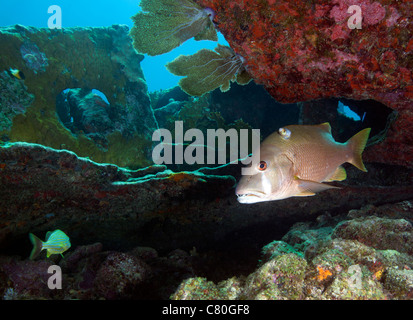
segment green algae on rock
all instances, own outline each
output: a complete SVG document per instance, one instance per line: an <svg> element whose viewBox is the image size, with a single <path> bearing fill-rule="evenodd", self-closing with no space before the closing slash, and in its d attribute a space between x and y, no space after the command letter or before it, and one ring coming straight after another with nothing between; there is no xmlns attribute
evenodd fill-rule
<svg viewBox="0 0 413 320"><path fill-rule="evenodd" d="M242 296L247 299L267 300L280 299L299 299L304 297L303 290L304 284L304 280L307 264L306 260L299 256L293 253L289 253L280 255L266 263L255 272L248 277Z"/></svg>
<svg viewBox="0 0 413 320"><path fill-rule="evenodd" d="M408 253L398 252L393 248L404 249L395 241L388 242L385 246L389 249L382 250L374 248L374 240L369 246L353 239L342 239L336 231L341 229L344 224L337 221L330 221L330 228L322 224L318 227L303 223L295 225L283 239L284 241L274 241L262 248L263 260L259 264L257 269L247 277L234 277L237 282L237 299L249 299L282 300L286 299L349 300L413 299L413 256ZM182 284L174 296L175 300L186 296L190 300L195 289L193 280L190 286ZM400 223L398 219L382 218L381 224L396 228ZM308 234L313 233L312 237L305 237L307 244L301 246L303 240L295 236L301 231ZM216 290L219 286L204 278L201 282ZM203 291L208 299L214 299L216 291ZM402 203L382 206L390 210L396 210ZM363 234L363 230L353 229L353 235ZM306 253L311 246L315 247L311 255ZM361 218L344 221L359 223ZM218 298L229 299L223 292ZM377 218L369 216L366 220ZM390 216L394 213L389 212Z"/></svg>
<svg viewBox="0 0 413 320"><path fill-rule="evenodd" d="M391 267L388 271L386 275L386 279L384 285L385 288L393 293L394 297L398 299L413 299L413 270L407 269L400 269L396 267Z"/></svg>
<svg viewBox="0 0 413 320"><path fill-rule="evenodd" d="M27 95L33 95L34 99L23 112L13 115L11 125L3 126L0 133L10 141L23 141L42 144L57 149L67 149L75 152L81 156L87 156L98 162L111 162L121 166L142 167L150 164L151 139L153 131L158 128L151 107L146 85L140 65L143 55L137 54L128 35L128 27L115 25L110 27L90 28L71 28L55 29L27 27L17 25L0 28L0 44L2 51L0 58L0 70L12 68L22 70L26 76L24 80L17 80L27 88ZM110 106L128 116L121 116L116 130L106 135L107 144L105 148L82 132L73 135L60 121L56 113L56 100L60 93L71 88L97 89L107 97ZM27 64L20 51L28 55L39 56L36 61L31 59L32 64ZM1 105L13 104L13 98L8 98ZM44 61L47 56L47 67Z"/></svg>
<svg viewBox="0 0 413 320"><path fill-rule="evenodd" d="M24 114L26 111L32 104L34 100L34 96L27 91L27 87L23 83L23 81L18 79L11 75L6 71L0 72L0 131L7 131L11 129L13 122L14 117L20 114Z"/></svg>
<svg viewBox="0 0 413 320"><path fill-rule="evenodd" d="M413 227L411 223L404 219L395 219L381 218L373 216L360 218L342 222L336 227L332 236L336 238L349 239L356 240L377 249L393 249L400 252L413 253Z"/></svg>
<svg viewBox="0 0 413 320"><path fill-rule="evenodd" d="M347 269L339 273L330 286L326 290L324 294L327 299L354 300L370 300L385 299L386 297L383 291L382 285L373 277L371 272L369 272L365 266L353 265Z"/></svg>
<svg viewBox="0 0 413 320"><path fill-rule="evenodd" d="M196 278L190 278L182 282L176 291L171 297L172 300L218 300L224 298L219 291L218 287L211 281L207 281L207 278L198 277Z"/></svg>

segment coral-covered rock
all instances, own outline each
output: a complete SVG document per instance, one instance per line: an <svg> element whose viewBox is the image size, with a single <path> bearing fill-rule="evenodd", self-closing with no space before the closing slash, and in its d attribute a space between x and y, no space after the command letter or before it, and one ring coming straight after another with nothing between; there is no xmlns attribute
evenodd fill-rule
<svg viewBox="0 0 413 320"><path fill-rule="evenodd" d="M129 253L136 256L144 261L152 261L158 258L158 254L156 250L152 248L148 247L137 247L133 249L129 252Z"/></svg>
<svg viewBox="0 0 413 320"><path fill-rule="evenodd" d="M413 299L413 270L408 270L396 268L390 268L387 273L385 282L384 287L392 292L395 298L404 300L409 299L409 300Z"/></svg>
<svg viewBox="0 0 413 320"><path fill-rule="evenodd" d="M216 285L211 281L207 281L207 279L198 277L199 278L190 278L182 282L175 292L171 297L172 300L219 300L224 298L220 293Z"/></svg>
<svg viewBox="0 0 413 320"><path fill-rule="evenodd" d="M27 91L27 87L22 83L23 81L19 80L13 76L6 71L0 72L0 131L7 131L11 129L13 122L14 117L20 114L24 114L29 106L30 107L34 100L34 96Z"/></svg>
<svg viewBox="0 0 413 320"><path fill-rule="evenodd" d="M374 248L383 250L386 249L392 249L401 252L405 252L409 254L413 254L413 228L411 223L404 219L394 219L373 217L361 218L343 222L338 225L333 232L332 237L337 238L356 240Z"/></svg>
<svg viewBox="0 0 413 320"><path fill-rule="evenodd" d="M413 256L408 253L399 252L393 249L380 250L353 239L348 240L334 237L334 232L341 224L337 222L343 219L349 219L349 216L340 216L327 218L322 216L314 223L302 223L295 225L283 239L288 242L280 241L274 241L262 248L263 258L257 270L250 274L244 282L243 277L230 278L230 283L237 283L236 290L238 299L328 299L338 300L359 299L412 299L412 280ZM217 297L217 288L222 288L222 281L216 285L207 279L192 278L183 282L173 296L176 299L192 299ZM314 247L312 255L304 254L309 246L303 245L303 240L313 243L317 242L318 246ZM391 217L391 206L397 208L400 204L377 207L377 211L385 208ZM231 299L229 295L221 290L218 299ZM300 231L304 234L303 238L298 237ZM349 221L357 223L357 218ZM196 284L203 284L199 288Z"/></svg>
<svg viewBox="0 0 413 320"><path fill-rule="evenodd" d="M139 106L139 103L134 96L127 96L128 107L118 104L111 105L106 98L101 92L94 90L77 88L75 89L67 89L57 96L56 109L60 121L75 135L82 134L94 141L96 145L107 151L109 145L110 137L116 132L120 133L124 137L133 137L134 133L140 131L138 127L145 124L152 115L148 114L152 109L148 109L146 112L139 108L130 108L130 106ZM126 152L120 149L119 153Z"/></svg>
<svg viewBox="0 0 413 320"><path fill-rule="evenodd" d="M365 267L358 265L353 265L344 271L339 273L328 288L324 294L324 297L328 299L353 300L382 300L386 298L381 283L377 281Z"/></svg>
<svg viewBox="0 0 413 320"><path fill-rule="evenodd" d="M263 247L261 252L262 256L262 258L260 261L261 264L268 262L278 256L289 253L293 253L302 256L302 253L296 250L289 244L283 241L277 241L277 240L270 243Z"/></svg>
<svg viewBox="0 0 413 320"><path fill-rule="evenodd" d="M17 26L0 27L0 45L2 49L0 64L0 70L19 69L25 74L25 80L7 79L3 75L0 81L8 82L7 87L1 89L1 102L0 113L6 111L9 125L0 125L0 134L4 140L34 142L58 149L67 149L97 161L125 166L138 167L149 165L152 146L152 132L158 128L151 107L146 84L140 65L143 55L137 54L132 45L127 26L114 26L102 28L65 28L61 30L54 29ZM61 120L57 115L56 101L64 90L78 88L90 90L97 89L107 97L110 107L102 101L90 101L100 99L95 96L82 97L77 105L83 104L84 109L82 115L93 113L87 117L75 134L67 129L62 122L70 123L67 113ZM10 95L10 87L18 88L15 95ZM93 122L90 118L99 115L99 124ZM103 137L100 132L108 131ZM16 97L20 99L16 105ZM77 121L75 114L71 116ZM25 94L23 88L27 88Z"/></svg>
<svg viewBox="0 0 413 320"><path fill-rule="evenodd" d="M351 218L362 218L368 216L373 215L377 217L397 219L404 219L409 220L411 217L411 213L413 209L413 203L410 199L405 201L400 202L393 204L386 204L378 206L372 205L370 204L359 209L354 209L349 211L348 216Z"/></svg>
<svg viewBox="0 0 413 320"><path fill-rule="evenodd" d="M301 102L333 97L360 100L372 99L398 111L398 116L387 132L387 138L370 150L366 150L365 160L409 166L413 163L413 131L412 127L413 85L412 67L413 41L413 25L409 20L413 13L413 3L407 0L395 2L364 0L354 3L348 0L286 1L270 1L196 0L201 6L212 8L216 14L214 21L234 51L245 59L245 69L257 84L262 84L277 101L285 103ZM362 18L361 29L350 28L348 24L354 24L354 10L348 11L350 6L355 4L360 7Z"/></svg>
<svg viewBox="0 0 413 320"><path fill-rule="evenodd" d="M347 12L352 2L345 0L305 2L299 1L267 1L197 0L202 6L211 8L217 13L214 20L234 51L244 57L247 70L257 83L263 84L277 101L287 103L331 97L345 97L357 100L373 99L398 110L402 110L411 107L413 83L411 71L411 59L413 26L409 21L413 8L411 1L392 2L363 0L359 2L363 19L361 29L351 29L348 25L352 12Z"/></svg>
<svg viewBox="0 0 413 320"><path fill-rule="evenodd" d="M280 255L266 263L255 272L248 277L242 296L247 299L262 300L285 299L299 299L303 298L303 294L304 280L307 264L306 260L293 253L287 253L289 254Z"/></svg>
<svg viewBox="0 0 413 320"><path fill-rule="evenodd" d="M39 297L46 298L61 298L59 290L50 290L48 286L48 280L51 275L47 272L49 267L54 264L52 261L39 261L21 260L10 257L0 256L0 274L4 274L7 279L5 286L0 287L0 293L4 299L35 299Z"/></svg>
<svg viewBox="0 0 413 320"><path fill-rule="evenodd" d="M76 247L76 248L73 252L69 252L65 257L60 263L60 266L66 271L70 272L74 272L78 266L80 261L85 258L92 256L94 254L102 251L102 244L100 243L95 243L95 244L80 246Z"/></svg>
<svg viewBox="0 0 413 320"><path fill-rule="evenodd" d="M395 120L389 123L389 127L386 133L386 138L382 140L379 144L367 149L364 155L363 155L366 162L378 162L401 165L409 167L413 167L413 128L412 124L413 120L413 111L409 109L398 110L397 116L394 116Z"/></svg>
<svg viewBox="0 0 413 320"><path fill-rule="evenodd" d="M173 300L234 300L239 299L242 292L242 282L238 278L234 277L220 282L221 283L216 284L213 282L201 277L187 279L181 283L174 293L170 298Z"/></svg>
<svg viewBox="0 0 413 320"><path fill-rule="evenodd" d="M291 230L290 236L283 238L289 243L282 241L273 241L262 248L263 260L256 266L256 257L247 255L245 249L237 253L228 251L226 256L222 256L217 249L199 252L194 248L188 251L176 249L166 254L158 253L153 247L136 247L126 252L112 251L102 251L103 245L99 243L74 247L62 258L32 261L15 256L0 256L0 294L3 299L149 299L201 300L264 299L412 299L412 281L413 255L392 249L380 250L352 239L333 238L332 235L339 220L359 221L359 218L352 218L348 215L340 215L328 219L322 215L316 222L296 224ZM51 264L60 265L62 272L62 290L50 290L47 285L50 274L46 272ZM320 244L313 249L312 255L304 254L305 247L297 235L299 230L308 235L313 234L318 236L304 238L310 242L314 241ZM247 273L241 264L252 259L252 265ZM377 209L388 209L393 205L386 205ZM221 268L226 268L225 277L221 273ZM369 212L365 209L358 209L358 215L362 211ZM235 246L227 241L226 246ZM241 241L239 235L234 241ZM399 207L401 203L392 206ZM391 210L387 210L391 216Z"/></svg>
<svg viewBox="0 0 413 320"><path fill-rule="evenodd" d="M313 257L315 251L317 251L329 239L329 235L332 230L332 226L318 227L314 229L310 227L310 223L297 223L283 236L282 240L289 244L293 246L294 249L304 253L306 258L310 258Z"/></svg>
<svg viewBox="0 0 413 320"><path fill-rule="evenodd" d="M115 299L133 297L134 292L143 281L149 276L150 272L149 266L141 260L134 256L128 254L115 252L108 255L98 271L94 281L96 290L99 294L107 299Z"/></svg>
<svg viewBox="0 0 413 320"><path fill-rule="evenodd" d="M115 123L110 119L110 105L100 96L94 93L90 90L86 90L79 88L66 90L58 97L56 107L59 118L67 128L71 130L74 133L82 132L97 143L106 147L108 143L106 136L114 131L115 127ZM103 139L104 143L100 143Z"/></svg>
<svg viewBox="0 0 413 320"><path fill-rule="evenodd" d="M30 232L54 230L55 226L69 223L75 229L68 228L69 237L82 237L81 243L88 243L111 238L117 242L121 241L128 248L133 247L148 236L148 232L158 239L165 237L165 245L170 248L170 232L187 232L185 225L198 221L190 211L203 215L201 209L206 201L215 207L214 201L218 197L224 197L231 193L235 180L230 174L225 176L205 174L198 172L182 172L176 173L166 170L164 166L155 166L137 170L130 170L112 165L101 165L85 158L78 158L74 153L64 150L59 151L39 145L23 143L15 143L0 146L1 180L1 197L10 204L1 206L0 219L1 223L0 242L16 230L10 219L16 222L23 233ZM171 229L157 230L166 218L171 223ZM12 190L6 180L15 185L20 191ZM159 226L147 228L146 224L151 221ZM177 238L173 237L175 242L186 241L187 237ZM38 169L25 171L35 163ZM216 213L206 219L217 220ZM201 200L199 194L209 190ZM31 219L20 215L33 214ZM36 176L28 177L29 171ZM134 235L125 237L125 232ZM99 225L106 227L100 230ZM172 227L175 224L182 227Z"/></svg>
<svg viewBox="0 0 413 320"><path fill-rule="evenodd" d="M312 264L318 268L319 272L321 276L323 271L326 275L332 276L336 275L342 271L345 270L352 265L352 261L349 257L339 250L333 248L333 249L327 247L326 249L322 249L312 261ZM323 278L319 280L324 280Z"/></svg>
<svg viewBox="0 0 413 320"><path fill-rule="evenodd" d="M30 42L30 40L26 40L21 46L20 49L21 55L26 64L26 66L30 69L36 74L39 72L45 72L48 65L48 60L45 54L39 50L38 46L34 43Z"/></svg>

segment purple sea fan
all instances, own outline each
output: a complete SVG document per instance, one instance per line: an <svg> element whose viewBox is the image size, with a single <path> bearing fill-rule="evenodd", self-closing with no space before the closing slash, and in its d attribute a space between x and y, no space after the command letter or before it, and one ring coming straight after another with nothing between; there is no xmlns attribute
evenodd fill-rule
<svg viewBox="0 0 413 320"><path fill-rule="evenodd" d="M22 45L20 49L21 54L23 59L25 62L27 67L31 69L36 74L39 72L45 72L48 65L48 60L45 54L46 53L41 52L36 44L32 43L28 41L25 41Z"/></svg>
<svg viewBox="0 0 413 320"><path fill-rule="evenodd" d="M209 40L218 41L217 35L213 21L215 14L213 10L209 8L203 8L193 1L189 0L141 0L140 5L143 11L138 13L133 17L134 25L130 32L133 42L134 48L141 53L145 53L152 56L162 54L168 52L177 47L190 38L195 37L195 40Z"/></svg>

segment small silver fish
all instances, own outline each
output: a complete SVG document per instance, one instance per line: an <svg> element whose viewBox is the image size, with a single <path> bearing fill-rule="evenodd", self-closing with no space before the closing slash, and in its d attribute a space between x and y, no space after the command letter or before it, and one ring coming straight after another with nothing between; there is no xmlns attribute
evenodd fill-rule
<svg viewBox="0 0 413 320"><path fill-rule="evenodd" d="M35 259L40 253L43 249L47 250L47 257L53 254L59 254L63 257L62 253L69 249L71 245L69 237L61 230L58 229L52 232L51 231L47 232L45 242L41 241L38 237L31 233L29 233L29 237L33 245L32 251L30 255L30 260Z"/></svg>
<svg viewBox="0 0 413 320"><path fill-rule="evenodd" d="M241 203L252 203L284 199L295 196L312 196L321 191L335 187L321 182L341 181L346 179L346 170L340 165L348 161L362 171L367 171L362 161L361 155L365 147L371 128L364 129L355 135L345 143L337 143L332 136L329 122L318 125L293 125L287 126L272 134L263 141L260 146L260 160L254 169L256 174L250 175L244 175L239 182L236 189L237 200Z"/></svg>
<svg viewBox="0 0 413 320"><path fill-rule="evenodd" d="M338 106L337 110L338 114L339 114L345 117L354 121L361 121L361 119L360 115L353 111L350 107L345 105L340 101L338 101Z"/></svg>

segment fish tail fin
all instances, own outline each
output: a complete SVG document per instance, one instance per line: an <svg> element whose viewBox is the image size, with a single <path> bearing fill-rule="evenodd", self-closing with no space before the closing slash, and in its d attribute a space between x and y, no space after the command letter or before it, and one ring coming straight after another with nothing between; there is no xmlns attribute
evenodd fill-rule
<svg viewBox="0 0 413 320"><path fill-rule="evenodd" d="M347 143L349 147L352 152L352 154L348 160L349 164L350 163L362 171L367 172L367 170L362 160L362 152L363 152L367 142L371 129L372 128L366 128L356 134L351 138L349 139Z"/></svg>
<svg viewBox="0 0 413 320"><path fill-rule="evenodd" d="M32 242L33 246L29 259L32 260L36 258L39 254L41 251L43 247L43 243L38 237L31 233L29 233L29 237L31 242Z"/></svg>

